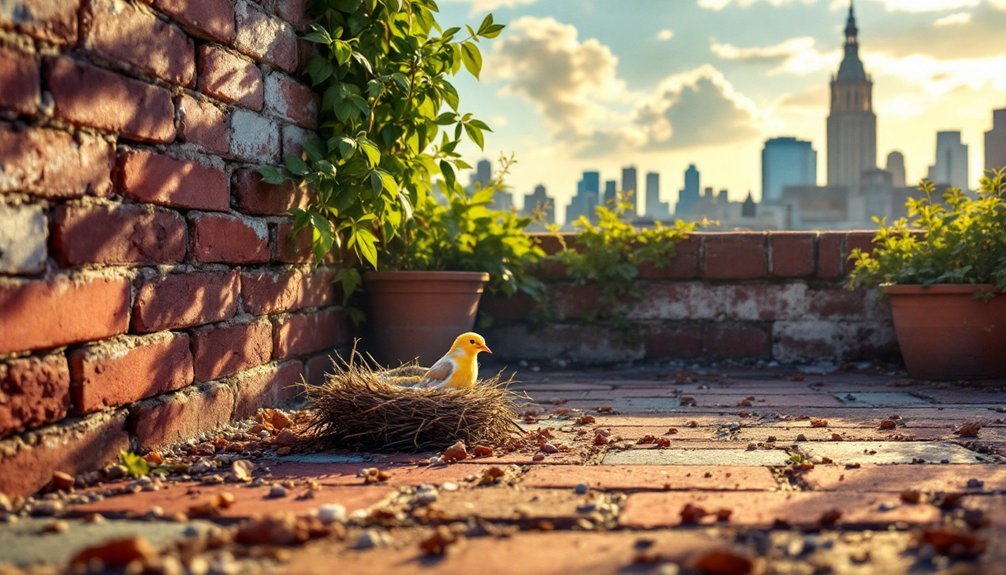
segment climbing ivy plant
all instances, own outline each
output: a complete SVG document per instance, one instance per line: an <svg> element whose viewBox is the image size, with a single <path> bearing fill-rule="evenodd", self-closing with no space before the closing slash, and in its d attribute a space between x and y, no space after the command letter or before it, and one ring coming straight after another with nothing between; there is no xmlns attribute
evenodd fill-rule
<svg viewBox="0 0 1006 575"><path fill-rule="evenodd" d="M465 137L482 148L489 126L461 108L459 94L449 79L464 70L478 79L483 61L478 42L498 36L504 27L488 15L476 29L469 26L443 29L436 20L437 6L435 0L312 0L310 11L315 20L305 38L318 48L307 64L307 72L320 98L320 139L307 143L303 156L287 156L283 167L264 167L260 171L265 181L276 184L288 179L308 186L311 191L309 207L294 210L296 230L311 229L315 255L320 259L331 253L344 264L359 262L376 269L385 264L389 248L410 246L409 238L417 223L413 210L426 202L438 177L450 189L455 189L457 170L470 168L456 150ZM344 265L338 277L346 294L354 292L360 283L360 271L355 265Z"/></svg>

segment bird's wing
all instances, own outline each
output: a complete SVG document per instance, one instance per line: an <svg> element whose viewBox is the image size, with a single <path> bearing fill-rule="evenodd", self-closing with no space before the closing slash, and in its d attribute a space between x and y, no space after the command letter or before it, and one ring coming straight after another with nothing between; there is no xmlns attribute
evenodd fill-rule
<svg viewBox="0 0 1006 575"><path fill-rule="evenodd" d="M442 385L448 381L456 368L455 361L447 355L436 362L428 371L419 384L419 387L434 387Z"/></svg>

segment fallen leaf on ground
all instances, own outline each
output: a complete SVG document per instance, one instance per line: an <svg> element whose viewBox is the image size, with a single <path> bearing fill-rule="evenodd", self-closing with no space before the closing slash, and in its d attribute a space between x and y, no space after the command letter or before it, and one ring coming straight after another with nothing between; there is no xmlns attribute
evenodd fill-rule
<svg viewBox="0 0 1006 575"><path fill-rule="evenodd" d="M985 540L969 533L962 532L947 528L934 528L923 530L919 537L920 542L931 545L939 554L955 558L971 558L979 556L985 551L986 545Z"/></svg>
<svg viewBox="0 0 1006 575"><path fill-rule="evenodd" d="M419 544L420 549L428 555L442 555L447 551L450 546L457 544L460 537L445 526L439 525L436 529L430 536L422 540Z"/></svg>
<svg viewBox="0 0 1006 575"><path fill-rule="evenodd" d="M815 418L811 418L810 423L811 427L828 427L828 421L824 419Z"/></svg>
<svg viewBox="0 0 1006 575"><path fill-rule="evenodd" d="M447 449L442 455L442 459L446 462L450 462L461 461L467 459L469 455L465 443L462 441L458 441Z"/></svg>
<svg viewBox="0 0 1006 575"><path fill-rule="evenodd" d="M254 470L254 464L248 460L237 460L232 463L232 474L235 480L243 483L252 481L252 473Z"/></svg>
<svg viewBox="0 0 1006 575"><path fill-rule="evenodd" d="M147 562L156 557L156 553L149 541L140 535L126 538L111 540L83 550L76 554L70 561L70 565L87 565L94 561L99 561L106 567L120 567L125 566L134 561Z"/></svg>
<svg viewBox="0 0 1006 575"><path fill-rule="evenodd" d="M982 422L976 421L966 422L957 428L954 433L960 437L977 438L983 426Z"/></svg>
<svg viewBox="0 0 1006 575"><path fill-rule="evenodd" d="M754 564L752 560L748 557L727 549L717 549L702 553L691 563L694 568L709 575L746 575L751 573Z"/></svg>

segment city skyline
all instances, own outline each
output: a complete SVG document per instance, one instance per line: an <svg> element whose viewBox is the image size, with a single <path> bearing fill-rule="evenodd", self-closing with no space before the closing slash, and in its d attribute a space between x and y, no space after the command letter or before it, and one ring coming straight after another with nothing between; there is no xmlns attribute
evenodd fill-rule
<svg viewBox="0 0 1006 575"><path fill-rule="evenodd" d="M665 200L674 203L680 175L689 164L696 163L713 186L730 190L730 200L742 201L750 189L761 199L760 151L766 140L780 135L809 140L818 151L826 154L825 127L829 101L827 82L841 60L847 0L700 0L668 4L627 0L616 7L609 1L448 0L441 5L447 24L480 18L488 9L511 26L487 46L482 83L461 79L457 87L497 132L487 138L486 157L516 151L518 162L508 183L521 195L542 183L563 207L567 204L583 171L596 170L613 180L625 165L662 174ZM934 0L923 3L894 0L857 0L856 6L863 60L874 82L873 94L878 120L877 153L879 164L894 149L904 153L908 183L916 183L933 163L937 131L960 130L970 148L969 185L974 186L982 169L982 141L991 124L991 109L1006 107L1006 79L993 71L1006 67L1006 40L996 31L1006 24L1006 0ZM818 182L826 182L826 162L818 162Z"/></svg>

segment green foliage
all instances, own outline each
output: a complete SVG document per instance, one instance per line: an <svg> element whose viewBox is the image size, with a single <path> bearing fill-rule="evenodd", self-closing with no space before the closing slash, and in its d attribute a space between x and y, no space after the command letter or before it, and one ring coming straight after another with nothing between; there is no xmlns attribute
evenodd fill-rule
<svg viewBox="0 0 1006 575"><path fill-rule="evenodd" d="M1006 290L1006 170L1000 170L982 178L977 198L970 198L955 187L943 194L943 203L933 201L935 189L931 182L924 181L919 185L924 197L907 201L908 217L900 219L888 226L884 220L876 220L879 227L873 239L874 248L871 254L855 249L849 257L855 263L848 284L850 288L891 284L994 284L1001 290Z"/></svg>
<svg viewBox="0 0 1006 575"><path fill-rule="evenodd" d="M634 203L629 196L621 196L613 207L601 206L596 208L597 224L582 216L573 224L578 232L575 249L566 248L551 257L565 265L567 276L578 285L590 284L599 286L601 291L599 300L587 319L625 330L629 324L623 313L626 305L641 298L639 283L635 282L641 266L666 267L677 254L677 245L698 227L708 225L706 220L698 223L676 220L673 226L665 226L658 222L651 228L638 228L625 220L625 215L634 212Z"/></svg>
<svg viewBox="0 0 1006 575"><path fill-rule="evenodd" d="M311 229L315 255L319 260L333 252L346 267L338 278L348 296L360 285L360 272L352 266L359 261L372 268L382 267L386 249L418 226L413 214L416 206L427 205L436 177L442 177L450 190L456 185L456 171L469 167L455 150L465 136L481 147L489 125L460 110L459 94L448 80L463 68L477 78L483 65L478 41L498 36L503 27L487 15L477 29L441 28L434 17L438 9L434 0L313 0L309 8L315 20L305 38L317 48L306 67L316 91L321 94L320 139L307 143L303 157L288 156L283 167L265 167L259 170L266 182L278 183L288 179L308 186L312 193L308 208L293 210L296 229Z"/></svg>
<svg viewBox="0 0 1006 575"><path fill-rule="evenodd" d="M148 462L141 456L128 451L121 451L119 455L119 463L126 468L126 473L131 477L135 479L150 474L150 468Z"/></svg>

